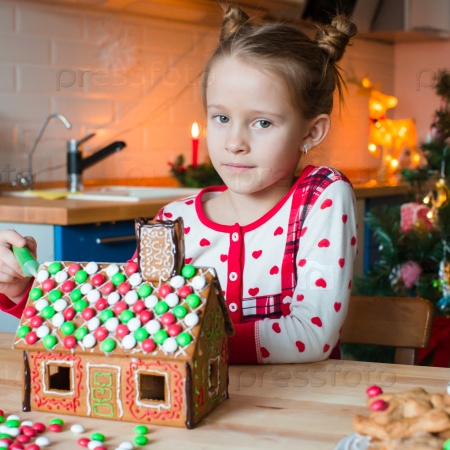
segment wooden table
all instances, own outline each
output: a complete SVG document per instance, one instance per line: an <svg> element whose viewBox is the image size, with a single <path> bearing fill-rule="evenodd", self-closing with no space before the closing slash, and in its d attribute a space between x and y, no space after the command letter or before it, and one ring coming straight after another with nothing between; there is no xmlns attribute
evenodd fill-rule
<svg viewBox="0 0 450 450"><path fill-rule="evenodd" d="M149 448L170 450L227 448L225 449L261 449L332 450L341 438L352 432L351 420L356 413L365 413L365 388L375 383L392 392L421 386L432 392L443 392L450 378L450 369L414 366L407 366L332 360L301 365L248 366L231 366L230 371L229 398L192 430L178 428L150 426L150 445L141 448ZM13 337L12 333L0 333L0 408L7 414L19 414L23 420L41 421L46 424L57 414L37 412L21 413L22 353L11 348ZM59 415L66 421L63 433L44 433L54 442L50 449L65 450L80 448L75 444L78 436L69 431L72 424L81 423L87 428L83 436L89 437L92 431L102 432L107 438L107 449L115 449L123 440L132 441L134 424L64 415Z"/></svg>

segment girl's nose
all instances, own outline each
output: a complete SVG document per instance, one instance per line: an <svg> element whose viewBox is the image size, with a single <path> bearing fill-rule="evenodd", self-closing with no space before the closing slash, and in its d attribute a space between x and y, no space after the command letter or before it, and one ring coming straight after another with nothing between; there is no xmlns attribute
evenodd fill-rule
<svg viewBox="0 0 450 450"><path fill-rule="evenodd" d="M225 149L230 152L235 153L245 153L249 151L249 147L247 139L245 135L242 131L236 130L230 130L227 136L225 143Z"/></svg>

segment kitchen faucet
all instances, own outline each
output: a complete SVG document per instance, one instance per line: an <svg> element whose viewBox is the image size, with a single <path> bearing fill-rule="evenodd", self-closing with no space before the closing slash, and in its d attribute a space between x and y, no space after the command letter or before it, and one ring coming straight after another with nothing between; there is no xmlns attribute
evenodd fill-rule
<svg viewBox="0 0 450 450"><path fill-rule="evenodd" d="M80 147L82 144L96 135L95 132L87 135L79 140L73 139L69 140L67 146L67 162L68 184L68 190L71 192L75 192L83 190L82 175L84 170L109 156L114 153L122 150L127 145L122 141L116 141L85 158L82 157L82 153Z"/></svg>

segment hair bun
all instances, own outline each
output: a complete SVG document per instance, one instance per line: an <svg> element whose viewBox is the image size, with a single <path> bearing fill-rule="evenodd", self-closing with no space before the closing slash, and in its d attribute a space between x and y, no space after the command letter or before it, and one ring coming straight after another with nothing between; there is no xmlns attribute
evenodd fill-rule
<svg viewBox="0 0 450 450"><path fill-rule="evenodd" d="M349 21L345 15L339 14L333 18L331 25L327 25L325 28L318 30L315 37L315 41L322 50L327 53L331 61L336 62L340 60L343 56L347 45L348 45L350 38L356 34L357 28L355 24Z"/></svg>
<svg viewBox="0 0 450 450"><path fill-rule="evenodd" d="M235 34L243 26L248 23L250 19L248 15L237 5L232 4L227 7L224 7L224 13L220 38L220 43L226 40Z"/></svg>

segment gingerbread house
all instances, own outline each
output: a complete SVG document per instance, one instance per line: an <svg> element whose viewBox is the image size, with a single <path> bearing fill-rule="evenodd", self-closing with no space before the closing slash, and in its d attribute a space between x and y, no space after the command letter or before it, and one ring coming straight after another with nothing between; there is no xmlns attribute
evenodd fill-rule
<svg viewBox="0 0 450 450"><path fill-rule="evenodd" d="M34 410L116 420L191 428L228 396L228 337L234 332L214 269L184 265L184 241L182 221L151 221L142 218L135 220L138 245L138 259L124 264L85 262L54 262L42 264L35 279L14 340L14 348L23 350L24 361L23 411Z"/></svg>

